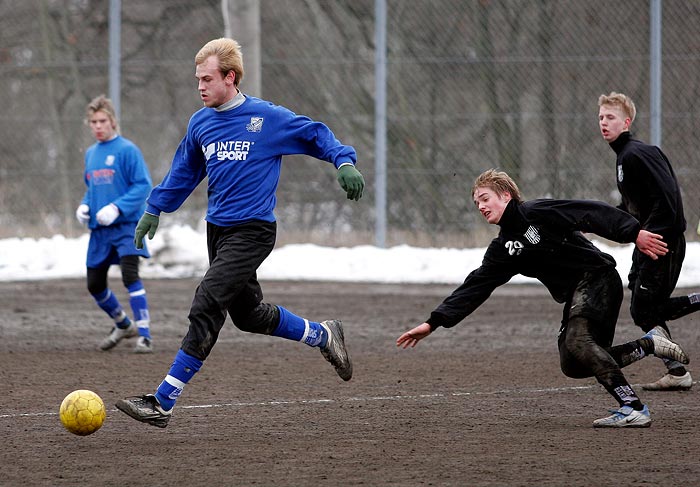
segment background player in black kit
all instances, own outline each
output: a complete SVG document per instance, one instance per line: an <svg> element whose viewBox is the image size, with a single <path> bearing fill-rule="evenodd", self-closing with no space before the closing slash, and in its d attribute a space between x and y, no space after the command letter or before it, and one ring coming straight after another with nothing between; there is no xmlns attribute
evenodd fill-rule
<svg viewBox="0 0 700 487"><path fill-rule="evenodd" d="M517 185L506 173L490 170L479 175L472 189L474 202L486 220L501 227L499 234L487 248L481 266L469 274L464 283L439 305L425 322L397 338L397 347L412 347L439 327L451 328L469 315L488 298L495 288L506 283L517 274L537 278L547 287L554 300L565 305L558 341L561 368L565 375L574 378L595 377L621 406L612 415L594 421L593 427L648 427L651 422L649 410L640 400L623 375L621 368L651 354L687 363L687 357L679 346L660 334L647 334L637 340L612 347L617 318L623 297L623 287L613 257L601 251L580 233L589 232L620 243L635 242L650 254L664 255L666 248L658 235L640 229L640 223L629 214L603 202L572 200L535 200L523 202Z"/></svg>
<svg viewBox="0 0 700 487"><path fill-rule="evenodd" d="M617 155L616 166L617 187L622 197L620 208L634 216L641 224L643 229L661 235L668 246L668 253L655 260L638 249L634 249L629 277L629 287L631 291L631 314L634 322L646 332L663 333L669 339L671 335L665 321L677 319L700 309L700 295L696 293L671 298L679 277L686 250L685 232L686 226L680 189L672 167L667 157L659 148L632 138L629 130L636 114L636 108L632 100L624 94L613 92L599 97L599 127L602 135ZM655 382L643 385L644 390L686 390L692 387L692 377L683 364L664 358L668 373Z"/></svg>

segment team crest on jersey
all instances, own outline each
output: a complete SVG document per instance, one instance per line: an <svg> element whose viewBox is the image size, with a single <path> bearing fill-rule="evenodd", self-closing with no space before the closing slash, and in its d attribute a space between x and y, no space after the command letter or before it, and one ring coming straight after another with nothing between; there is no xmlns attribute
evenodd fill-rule
<svg viewBox="0 0 700 487"><path fill-rule="evenodd" d="M617 176L618 182L622 183L624 175L622 165L618 165L617 168Z"/></svg>
<svg viewBox="0 0 700 487"><path fill-rule="evenodd" d="M524 236L532 245L537 244L540 242L541 238L538 230L537 227L531 225L524 234Z"/></svg>
<svg viewBox="0 0 700 487"><path fill-rule="evenodd" d="M110 166L112 166L113 165L115 160L115 156L113 155L108 155L105 160L105 165Z"/></svg>
<svg viewBox="0 0 700 487"><path fill-rule="evenodd" d="M264 121L263 117L251 117L250 123L246 125L246 127L247 131L252 132L261 132L262 126Z"/></svg>

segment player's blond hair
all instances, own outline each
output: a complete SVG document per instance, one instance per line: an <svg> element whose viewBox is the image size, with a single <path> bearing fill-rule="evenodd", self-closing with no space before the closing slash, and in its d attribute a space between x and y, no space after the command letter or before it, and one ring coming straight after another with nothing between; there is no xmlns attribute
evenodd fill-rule
<svg viewBox="0 0 700 487"><path fill-rule="evenodd" d="M244 73L241 48L238 42L229 38L219 38L210 41L203 46L195 56L195 64L199 65L206 61L210 56L216 56L219 63L219 69L224 77L231 71L235 73L234 85L238 86L243 79Z"/></svg>
<svg viewBox="0 0 700 487"><path fill-rule="evenodd" d="M86 123L89 123L90 119L96 112L100 111L106 114L110 120L115 131L118 135L120 132L119 124L117 118L115 109L112 101L103 94L93 98L87 106L86 113Z"/></svg>
<svg viewBox="0 0 700 487"><path fill-rule="evenodd" d="M519 189L517 185L511 177L507 173L493 169L489 169L477 177L471 191L472 196L473 198L478 187L484 187L488 188L495 192L499 197L506 193L510 194L512 199L519 203L522 203L522 197Z"/></svg>
<svg viewBox="0 0 700 487"><path fill-rule="evenodd" d="M598 102L598 106L612 106L620 109L626 117L630 119L630 126L636 116L636 108L634 103L631 98L624 94L613 91L607 95L603 94L599 96Z"/></svg>

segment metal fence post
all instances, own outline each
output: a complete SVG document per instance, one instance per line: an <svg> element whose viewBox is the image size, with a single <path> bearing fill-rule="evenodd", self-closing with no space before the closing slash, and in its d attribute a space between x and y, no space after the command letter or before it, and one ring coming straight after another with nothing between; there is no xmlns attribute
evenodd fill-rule
<svg viewBox="0 0 700 487"><path fill-rule="evenodd" d="M662 107L661 99L662 93L662 0L650 0L650 144L660 146L662 142L662 125L661 121Z"/></svg>
<svg viewBox="0 0 700 487"><path fill-rule="evenodd" d="M386 166L386 42L386 0L375 0L375 172L375 210L376 214L375 231L375 242L377 247L384 248L386 244L386 195L387 191Z"/></svg>
<svg viewBox="0 0 700 487"><path fill-rule="evenodd" d="M121 61L121 0L110 0L109 7L109 97L111 98L118 119L120 119L120 105L121 83L120 77Z"/></svg>

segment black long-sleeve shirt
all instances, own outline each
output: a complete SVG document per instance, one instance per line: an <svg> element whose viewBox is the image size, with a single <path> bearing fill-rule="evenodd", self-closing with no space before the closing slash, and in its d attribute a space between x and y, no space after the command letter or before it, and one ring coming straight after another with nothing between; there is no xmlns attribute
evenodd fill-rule
<svg viewBox="0 0 700 487"><path fill-rule="evenodd" d="M499 222L500 232L487 248L481 266L469 274L463 283L433 311L427 321L433 329L439 326L452 327L469 315L485 301L497 287L504 284L517 274L535 278L543 282L556 302L563 303L569 299L584 272L617 266L614 258L595 247L581 232L589 232L619 243L635 242L640 229L640 223L628 213L602 202L578 200L559 200L539 199L518 204L514 199L509 202Z"/></svg>
<svg viewBox="0 0 700 487"><path fill-rule="evenodd" d="M622 198L620 208L628 212L638 219L645 230L660 234L669 240L682 234L686 228L680 189L672 167L667 157L659 148L632 138L630 132L623 132L610 145L616 154L617 186Z"/></svg>

